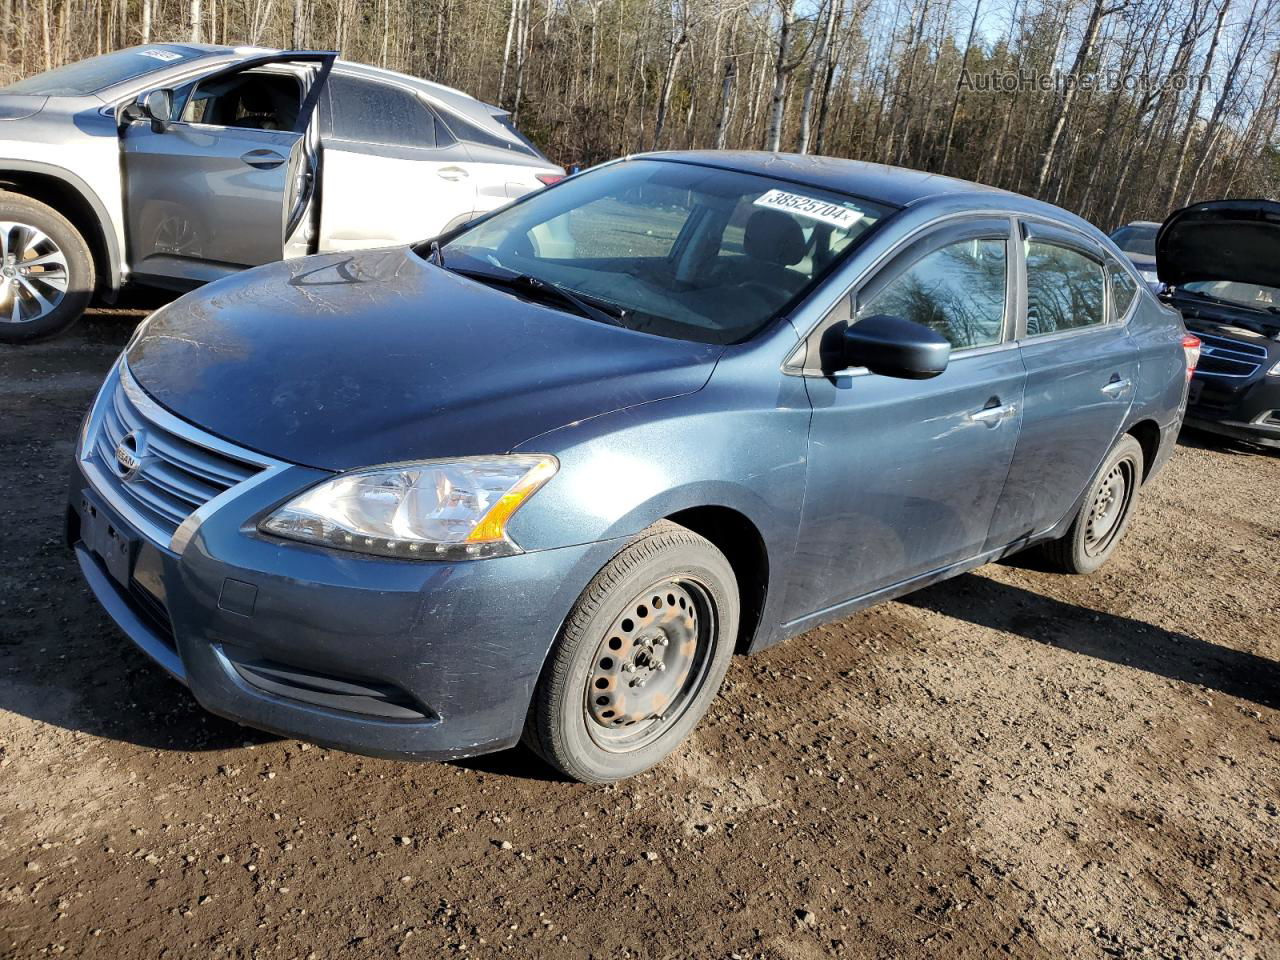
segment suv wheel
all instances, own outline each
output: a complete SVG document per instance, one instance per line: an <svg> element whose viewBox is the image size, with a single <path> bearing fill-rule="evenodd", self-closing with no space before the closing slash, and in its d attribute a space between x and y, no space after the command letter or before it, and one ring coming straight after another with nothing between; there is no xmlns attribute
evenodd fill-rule
<svg viewBox="0 0 1280 960"><path fill-rule="evenodd" d="M1065 573L1087 574L1095 571L1107 560L1125 533L1138 499L1144 471L1144 456L1141 446L1133 436L1126 434L1117 441L1093 479L1079 512L1065 536L1044 545L1043 554L1053 567Z"/></svg>
<svg viewBox="0 0 1280 960"><path fill-rule="evenodd" d="M56 335L71 326L81 315L89 303L95 285L94 266L88 246L74 226L55 210L40 202L12 193L0 192L0 343L21 343Z"/></svg>
<svg viewBox="0 0 1280 960"><path fill-rule="evenodd" d="M584 782L609 782L638 774L660 762L683 742L718 692L732 656L740 616L736 576L723 554L704 538L677 524L664 522L654 526L614 558L587 587L570 614L535 690L525 731L525 743L562 774Z"/></svg>

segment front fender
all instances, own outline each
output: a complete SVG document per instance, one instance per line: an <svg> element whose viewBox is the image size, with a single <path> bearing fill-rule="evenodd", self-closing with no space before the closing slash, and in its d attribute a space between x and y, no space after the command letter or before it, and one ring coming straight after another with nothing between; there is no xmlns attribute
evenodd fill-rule
<svg viewBox="0 0 1280 960"><path fill-rule="evenodd" d="M714 381L698 393L643 404L561 428L522 444L517 450L555 454L562 464L556 476L513 518L509 528L513 539L528 551L631 537L662 518L696 507L726 507L742 515L756 528L768 554L767 607L760 623L767 632L775 621L795 545L807 467L806 448L810 411L801 379L781 376L781 388L767 398L762 390L752 399L735 390L718 389Z"/></svg>

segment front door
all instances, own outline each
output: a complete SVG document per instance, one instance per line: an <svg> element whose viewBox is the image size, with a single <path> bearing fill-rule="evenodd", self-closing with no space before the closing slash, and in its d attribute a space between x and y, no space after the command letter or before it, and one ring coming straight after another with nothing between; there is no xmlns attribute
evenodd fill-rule
<svg viewBox="0 0 1280 960"><path fill-rule="evenodd" d="M298 211L306 205L314 178L306 134L316 97L333 57L327 54L297 54L260 58L201 79L174 93L174 120L161 131L144 119L127 122L121 132L128 248L133 272L141 277L194 283L208 281L239 269L281 259L288 236L298 225Z"/></svg>
<svg viewBox="0 0 1280 960"><path fill-rule="evenodd" d="M1101 251L1080 235L1045 225L1023 223L1022 250L1026 280L1026 311L1019 324L1019 348L1028 373L1022 427L1004 494L993 519L989 547L1000 548L1047 531L1068 516L1105 457L1127 417L1138 382L1139 364L1137 349L1110 303Z"/></svg>
<svg viewBox="0 0 1280 960"><path fill-rule="evenodd" d="M895 379L858 370L806 379L813 408L809 440L807 482L794 575L788 594L789 619L798 620L980 554L1018 437L1025 375L1018 349L1011 341L1013 315L1009 266L1010 222L1002 218L952 224L911 243L857 293L854 318L888 313L928 325L951 340L954 353L946 371L930 380Z"/></svg>

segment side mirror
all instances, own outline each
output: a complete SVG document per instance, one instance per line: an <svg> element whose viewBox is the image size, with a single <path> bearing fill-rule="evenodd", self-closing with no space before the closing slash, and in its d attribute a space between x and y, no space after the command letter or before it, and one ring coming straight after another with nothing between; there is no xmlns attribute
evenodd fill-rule
<svg viewBox="0 0 1280 960"><path fill-rule="evenodd" d="M896 316L877 314L862 319L848 326L843 333L843 358L847 366L860 366L880 375L906 379L927 379L941 374L948 365L951 348L950 342L931 328Z"/></svg>
<svg viewBox="0 0 1280 960"><path fill-rule="evenodd" d="M172 91L168 89L155 89L143 93L135 100L126 116L127 119L149 119L154 133L163 133L168 130L172 119L173 99Z"/></svg>

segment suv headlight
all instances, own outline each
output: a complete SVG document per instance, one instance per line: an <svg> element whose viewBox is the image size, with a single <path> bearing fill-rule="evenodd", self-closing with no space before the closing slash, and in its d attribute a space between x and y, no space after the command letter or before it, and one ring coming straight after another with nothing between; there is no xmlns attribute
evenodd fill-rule
<svg viewBox="0 0 1280 960"><path fill-rule="evenodd" d="M293 498L261 522L259 529L271 535L363 553L409 559L466 559L506 555L521 552L505 531L508 520L558 470L558 460L548 455L505 455L403 463L350 471L325 481Z"/></svg>
<svg viewBox="0 0 1280 960"><path fill-rule="evenodd" d="M1280 360L1268 371L1268 376L1276 376L1280 377Z"/></svg>

